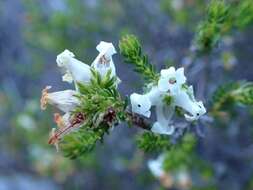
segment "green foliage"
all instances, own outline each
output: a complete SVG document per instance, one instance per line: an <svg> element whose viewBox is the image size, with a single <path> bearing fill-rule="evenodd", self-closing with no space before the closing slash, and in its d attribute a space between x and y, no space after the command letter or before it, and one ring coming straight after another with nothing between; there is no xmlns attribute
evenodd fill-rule
<svg viewBox="0 0 253 190"><path fill-rule="evenodd" d="M222 24L225 22L226 22L227 16L228 18L229 7L225 2L224 0L211 0L210 3L208 7L207 14L207 19L209 23L213 23Z"/></svg>
<svg viewBox="0 0 253 190"><path fill-rule="evenodd" d="M184 136L180 143L177 144L173 146L170 150L165 153L164 168L167 171L171 171L186 167L193 162L193 157L192 155L195 147L196 141L195 137L193 135L189 134L188 134Z"/></svg>
<svg viewBox="0 0 253 190"><path fill-rule="evenodd" d="M234 104L249 105L253 105L253 84L252 82L240 81L238 82L232 82L221 86L214 92L213 97L213 110L215 111L219 111L219 110Z"/></svg>
<svg viewBox="0 0 253 190"><path fill-rule="evenodd" d="M117 114L114 119L114 123L122 117L124 111L125 103L126 102L122 101L119 93L116 88L117 77L111 77L111 72L108 72L105 77L102 78L98 72L91 70L93 76L89 84L78 84L80 94L78 97L81 103L75 111L76 112L80 112L85 113L86 119L90 126L94 127L98 127L99 125L104 119L107 113L110 109Z"/></svg>
<svg viewBox="0 0 253 190"><path fill-rule="evenodd" d="M138 39L133 35L127 35L123 37L122 38L119 43L120 52L124 57L125 62L128 63L135 65L135 71L139 73L144 76L145 79L149 82L154 82L158 81L158 79L159 75L156 73L154 68L152 64L151 65L148 59L148 56L144 54L143 53L141 45Z"/></svg>
<svg viewBox="0 0 253 190"><path fill-rule="evenodd" d="M96 132L91 130L81 129L80 129L76 132L74 132L64 137L64 139L60 144L60 148L63 153L64 156L70 158L70 159L74 159L84 154L86 154L90 152L95 148L96 142L102 138L103 134L102 129L101 130Z"/></svg>
<svg viewBox="0 0 253 190"><path fill-rule="evenodd" d="M124 118L125 102L121 100L120 95L116 88L117 77L111 77L111 73L110 71L102 78L99 73L94 70L91 70L92 74L91 80L89 84L83 84L79 83L78 86L80 93L77 97L78 97L81 103L74 112L79 113L83 113L85 116L85 122L81 128L76 132L71 133L63 138L63 141L60 142L60 147L66 157L73 159L78 157L93 150L98 140L102 140L105 133L108 133L109 129L112 125L117 124L120 120Z"/></svg>
<svg viewBox="0 0 253 190"><path fill-rule="evenodd" d="M244 28L252 24L253 20L253 4L252 0L244 0L228 3L224 0L211 0L208 6L207 11L207 15L206 19L199 24L197 29L196 34L194 41L196 46L197 51L201 54L206 54L212 51L216 47L220 40L222 36L229 32L233 27L240 28Z"/></svg>
<svg viewBox="0 0 253 190"><path fill-rule="evenodd" d="M186 26L191 28L194 22L196 22L195 18L198 18L202 13L203 15L203 10L205 6L205 1L201 0L197 0L190 2L175 0L161 0L160 3L161 10L170 16L177 25L182 25L183 27L187 27Z"/></svg>
<svg viewBox="0 0 253 190"><path fill-rule="evenodd" d="M233 11L235 15L234 16L234 21L235 19L234 25L239 28L242 29L248 26L253 23L253 1L251 0L240 0L240 3L239 1L236 7L235 5L232 11Z"/></svg>
<svg viewBox="0 0 253 190"><path fill-rule="evenodd" d="M170 139L165 135L158 135L151 132L145 132L140 136L138 136L137 140L137 144L139 148L146 152L159 152L164 150L168 150L170 149L172 145L171 146Z"/></svg>
<svg viewBox="0 0 253 190"><path fill-rule="evenodd" d="M229 14L229 7L225 2L224 0L212 0L209 4L209 5L207 9L207 15L206 19L199 24L195 38L195 44L197 49L199 53L209 53L218 43L222 35L227 29L228 26L225 25L229 24L230 19Z"/></svg>

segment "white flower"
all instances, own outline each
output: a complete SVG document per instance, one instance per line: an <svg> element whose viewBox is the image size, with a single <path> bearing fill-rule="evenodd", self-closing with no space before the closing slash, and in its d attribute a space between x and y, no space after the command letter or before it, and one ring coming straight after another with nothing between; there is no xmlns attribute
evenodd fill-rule
<svg viewBox="0 0 253 190"><path fill-rule="evenodd" d="M188 113L184 115L187 121L193 121L199 119L199 117L205 114L206 112L206 110L202 102L203 101L196 101L193 93L193 89L191 85L186 91L183 87L176 96L174 96L173 100L175 105L180 107L186 111L188 112Z"/></svg>
<svg viewBox="0 0 253 190"><path fill-rule="evenodd" d="M175 126L171 125L171 119L174 113L174 107L168 106L163 104L165 103L161 102L160 104L156 105L156 118L157 120L153 125L151 129L151 131L155 133L160 134L170 135L174 133L174 127Z"/></svg>
<svg viewBox="0 0 253 190"><path fill-rule="evenodd" d="M111 70L111 77L116 76L116 71L115 66L112 59L112 55L116 54L116 51L112 43L110 43L102 41L97 45L96 49L99 51L99 55L96 57L91 66L97 71L99 72L102 77L105 76L108 71Z"/></svg>
<svg viewBox="0 0 253 190"><path fill-rule="evenodd" d="M135 93L131 94L130 98L132 110L133 113L136 113L144 116L149 118L151 114L151 110L150 112L151 106L153 106L154 105L156 110L157 122L155 122L151 129L152 132L160 134L164 134L171 135L174 131L174 127L170 124L171 118L174 112L174 108L173 107L169 107L163 103L163 98L165 93L160 91L157 87L152 87L150 91L147 93L142 95Z"/></svg>
<svg viewBox="0 0 253 190"><path fill-rule="evenodd" d="M163 167L164 155L160 155L157 159L153 160L149 160L148 162L148 166L151 172L155 177L160 178L165 174Z"/></svg>
<svg viewBox="0 0 253 190"><path fill-rule="evenodd" d="M58 66L64 69L65 70L65 74L62 78L62 80L70 83L75 82L75 84L78 82L86 83L90 81L91 75L90 66L74 58L75 56L73 53L68 50L64 50L63 52L58 55L56 61Z"/></svg>
<svg viewBox="0 0 253 190"><path fill-rule="evenodd" d="M175 69L174 67L170 67L169 69L165 69L161 70L161 74L160 78L158 82L158 87L160 91L165 92L169 92L172 94L176 94L181 87L181 85L185 83L186 82L186 78L184 75L184 68L180 68L176 70Z"/></svg>
<svg viewBox="0 0 253 190"><path fill-rule="evenodd" d="M40 102L41 104L41 109L44 110L46 109L46 105L49 104L50 104L56 107L60 110L66 113L67 112L73 111L73 110L79 103L79 101L77 97L74 96L77 95L77 92L73 90L67 90L49 93L48 94L48 90L52 87L50 86L46 86L46 88L42 90L42 94Z"/></svg>
<svg viewBox="0 0 253 190"><path fill-rule="evenodd" d="M148 97L144 95L136 94L138 93L134 93L130 95L131 106L132 108L132 112L135 113L142 115L149 118L151 114L151 111L150 110L152 105Z"/></svg>

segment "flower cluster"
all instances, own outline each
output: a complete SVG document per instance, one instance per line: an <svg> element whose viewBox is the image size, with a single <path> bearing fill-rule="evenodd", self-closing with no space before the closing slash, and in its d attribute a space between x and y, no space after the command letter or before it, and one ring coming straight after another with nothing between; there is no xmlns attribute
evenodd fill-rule
<svg viewBox="0 0 253 190"><path fill-rule="evenodd" d="M132 112L142 115L149 118L151 115L151 107L155 105L156 111L156 115L157 121L153 125L151 129L152 132L160 134L165 134L169 135L173 134L175 127L170 123L172 123L171 119L175 111L176 107L181 107L186 113L184 114L186 121L193 121L199 119L199 117L206 113L206 110L202 102L203 101L196 101L194 96L193 87L186 85L186 78L184 75L184 68L180 68L176 70L174 67L169 67L171 68L161 70L159 79L157 84L150 84L150 90L146 93L141 95L136 93L131 94L130 99L131 100ZM169 97L171 101L169 103L163 100L167 97Z"/></svg>
<svg viewBox="0 0 253 190"><path fill-rule="evenodd" d="M64 72L62 78L63 82L74 83L75 89L71 89L55 92L49 92L51 85L42 90L41 105L41 109L45 110L48 103L56 108L62 113L55 113L53 118L58 128L53 128L49 140L49 144L54 144L58 150L59 143L61 150L66 150L67 154L74 158L85 152L90 151L95 145L98 140L102 141L104 134L109 133L110 129L122 122L127 122L138 126L144 129L151 130L152 133L171 135L175 132L175 128L173 124L172 118L178 107L185 112L184 116L187 121L194 121L200 118L207 111L201 101L196 101L194 95L193 86L186 86L186 78L184 74L184 68L175 69L174 67L161 70L160 73L156 73L154 68L147 60L147 56L143 55L141 51L138 51L140 45L135 39L129 41L132 43L121 42L121 51L125 49L125 55L129 56L129 60L138 60L138 72L143 71L149 83L147 92L144 94L131 93L130 98L132 112L129 110L128 101L123 100L117 88L120 80L117 76L115 66L112 57L116 52L112 43L101 41L96 48L99 52L98 56L94 60L90 65L86 64L75 58L75 54L66 49L56 57L57 66L61 68ZM153 123L146 119L151 117L152 113L152 107L155 107L156 117L156 121ZM85 142L78 140L81 135L91 140L89 142ZM137 59L130 59L133 54ZM71 133L78 129L78 133ZM137 44L137 48L131 48ZM144 72L147 68L150 72ZM68 141L67 139L73 139Z"/></svg>
<svg viewBox="0 0 253 190"><path fill-rule="evenodd" d="M59 113L54 113L54 120L57 125L57 129L53 128L50 137L49 144L55 144L58 150L58 143L63 137L63 136L80 127L86 121L86 117L85 113L79 112L75 112L78 107L81 103L78 97L80 95L79 84L87 84L91 83L92 77L92 69L99 73L101 78L105 78L109 72L111 78L116 77L116 72L112 57L116 52L116 51L112 43L101 41L96 48L100 53L98 55L90 66L76 59L74 54L68 50L64 50L63 52L58 55L56 61L58 66L64 70L64 74L62 80L69 83L74 83L75 87L75 90L66 90L55 92L48 92L51 86L47 86L46 88L42 90L41 103L41 109L45 110L48 104L53 106L63 113L63 116ZM114 115L115 115L114 110L109 110L105 118L109 121L107 122L112 122Z"/></svg>

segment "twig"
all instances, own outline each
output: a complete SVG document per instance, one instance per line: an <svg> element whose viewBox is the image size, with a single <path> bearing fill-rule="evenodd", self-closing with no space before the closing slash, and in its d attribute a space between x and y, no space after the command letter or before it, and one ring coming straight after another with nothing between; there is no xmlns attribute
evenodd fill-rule
<svg viewBox="0 0 253 190"><path fill-rule="evenodd" d="M150 120L139 115L131 112L132 111L127 111L127 114L131 123L135 125L135 126L143 129L148 130L150 131L151 129L152 124Z"/></svg>

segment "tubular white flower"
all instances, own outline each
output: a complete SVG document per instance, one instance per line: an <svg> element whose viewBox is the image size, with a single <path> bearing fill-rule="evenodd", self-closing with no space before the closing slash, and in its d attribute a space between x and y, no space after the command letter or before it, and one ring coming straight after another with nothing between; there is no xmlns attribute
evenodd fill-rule
<svg viewBox="0 0 253 190"><path fill-rule="evenodd" d="M151 160L148 161L148 167L153 175L158 178L161 178L164 174L165 176L165 173L163 167L164 155L160 155L157 159Z"/></svg>
<svg viewBox="0 0 253 190"><path fill-rule="evenodd" d="M96 48L99 52L99 54L95 59L91 65L95 70L99 72L102 77L105 76L108 71L111 70L111 77L116 76L116 71L114 63L112 59L112 55L116 54L117 53L112 43L108 43L108 42L101 41L97 46Z"/></svg>
<svg viewBox="0 0 253 190"><path fill-rule="evenodd" d="M170 125L171 119L172 116L174 112L174 108L173 107L169 107L163 103L162 99L163 99L165 93L160 91L156 86L151 88L151 90L147 93L142 95L135 93L133 93L130 97L131 104L132 108L132 112L135 113L142 115L149 118L151 114L150 107L154 105L156 106L156 110L157 122L154 123L151 129L152 132L160 134L164 134L169 135L173 134L174 130L174 126Z"/></svg>
<svg viewBox="0 0 253 190"><path fill-rule="evenodd" d="M203 101L196 101L193 93L193 89L191 85L187 90L181 88L180 92L175 96L174 97L174 103L175 105L180 107L189 113L184 115L187 121L193 121L199 119L199 117L205 114L206 112L206 110L202 102Z"/></svg>
<svg viewBox="0 0 253 190"><path fill-rule="evenodd" d="M146 117L151 117L151 107L155 105L156 115L156 122L152 125L151 131L155 133L162 134L170 135L174 133L175 127L171 123L171 119L173 115L175 110L175 105L181 108L188 113L184 115L187 121L193 121L199 119L202 115L206 113L206 109L201 101L196 101L194 95L193 88L192 86L188 87L185 85L186 79L184 75L184 69L180 68L176 70L173 66L168 69L161 71L161 76L158 82L158 86L152 86L150 91L145 94L141 95L142 94L133 93L130 97L131 104L132 108L132 112L142 115ZM165 95L171 96L172 100L171 105L167 105L162 101Z"/></svg>
<svg viewBox="0 0 253 190"><path fill-rule="evenodd" d="M79 101L77 97L74 96L77 95L77 92L73 90L67 90L49 93L48 92L49 89L51 89L51 86L46 86L46 88L42 90L42 94L40 102L41 104L41 109L44 110L46 109L46 105L49 104L53 105L54 106L60 110L66 113L67 112L73 111L73 110L79 103Z"/></svg>
<svg viewBox="0 0 253 190"><path fill-rule="evenodd" d="M171 120L171 116L172 117L174 113L174 109L173 107L169 107L166 105L161 104L156 106L156 110L157 122L154 123L151 129L151 131L158 134L162 134L169 135L173 134L175 129L173 125L170 124Z"/></svg>
<svg viewBox="0 0 253 190"><path fill-rule="evenodd" d="M75 82L75 84L78 82L86 83L90 81L91 75L90 66L74 58L75 56L73 53L68 50L64 50L63 52L58 55L56 61L58 66L64 69L65 70L65 74L62 78L62 80L70 83Z"/></svg>
<svg viewBox="0 0 253 190"><path fill-rule="evenodd" d="M186 82L186 78L184 75L184 68L180 68L176 70L175 69L174 67L170 67L169 69L165 69L161 70L161 74L160 78L158 82L158 87L160 91L165 92L169 92L172 94L176 94L181 86L183 84Z"/></svg>

